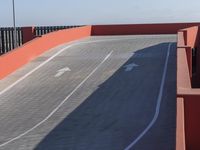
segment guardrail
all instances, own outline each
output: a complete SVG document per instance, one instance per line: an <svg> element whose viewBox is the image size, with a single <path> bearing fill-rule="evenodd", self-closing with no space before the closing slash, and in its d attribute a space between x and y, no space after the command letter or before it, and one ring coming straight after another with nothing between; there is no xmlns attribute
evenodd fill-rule
<svg viewBox="0 0 200 150"><path fill-rule="evenodd" d="M14 44L15 46L14 39L14 28L8 27L6 28L0 28L0 55L1 55L8 52L13 49L14 49ZM21 46L22 44L23 35L22 34L22 28L20 27L18 27L16 28L17 36L16 42L17 46Z"/></svg>
<svg viewBox="0 0 200 150"><path fill-rule="evenodd" d="M4 54L14 49L14 28L10 27L6 27L8 28L0 28L0 55ZM80 27L82 26L41 26L39 27L33 27L34 36L36 37L41 36L48 33L60 30L73 28ZM17 32L17 37L16 42L17 46L20 46L26 42L26 40L24 40L24 34L27 34L23 32L26 27L18 27L16 28Z"/></svg>
<svg viewBox="0 0 200 150"><path fill-rule="evenodd" d="M36 27L34 28L34 32L35 36L39 36L52 32L60 30L74 28L79 27L81 26L39 26L41 27Z"/></svg>

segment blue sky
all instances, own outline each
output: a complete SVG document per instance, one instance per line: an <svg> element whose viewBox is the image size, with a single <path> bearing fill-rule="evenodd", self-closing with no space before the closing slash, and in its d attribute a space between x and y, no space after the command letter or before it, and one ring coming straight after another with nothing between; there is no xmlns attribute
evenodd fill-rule
<svg viewBox="0 0 200 150"><path fill-rule="evenodd" d="M200 22L200 0L139 0L15 0L16 6L16 22L17 26L44 25L65 25L88 24L112 24L135 23L152 23L175 22ZM12 26L12 0L1 0L0 5L0 26Z"/></svg>

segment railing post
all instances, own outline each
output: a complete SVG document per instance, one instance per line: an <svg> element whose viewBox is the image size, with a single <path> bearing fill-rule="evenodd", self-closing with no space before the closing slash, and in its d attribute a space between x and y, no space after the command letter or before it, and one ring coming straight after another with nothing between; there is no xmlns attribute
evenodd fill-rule
<svg viewBox="0 0 200 150"><path fill-rule="evenodd" d="M34 29L36 27L22 27L22 33L23 41L22 39L23 44L29 41L30 41L35 38Z"/></svg>

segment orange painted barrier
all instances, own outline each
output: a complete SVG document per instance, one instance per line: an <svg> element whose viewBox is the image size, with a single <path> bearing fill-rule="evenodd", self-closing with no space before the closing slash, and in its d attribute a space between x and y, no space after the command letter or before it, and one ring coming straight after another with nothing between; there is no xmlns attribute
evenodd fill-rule
<svg viewBox="0 0 200 150"><path fill-rule="evenodd" d="M186 38L185 41L186 41L185 45L192 47L195 47L196 43L197 45L198 39L198 31L199 27L197 26L193 26L195 27L192 27L180 30L178 31L182 31L185 32L184 38L185 37Z"/></svg>
<svg viewBox="0 0 200 150"><path fill-rule="evenodd" d="M18 48L0 57L0 79L4 78L6 76L24 65L35 58L40 55L44 52L52 48L61 44L75 40L86 37L91 35L91 26L85 26L87 27L83 27L71 29L62 30L54 32L44 35L41 37L37 38Z"/></svg>
<svg viewBox="0 0 200 150"><path fill-rule="evenodd" d="M200 23L170 23L166 24L138 24L120 25L98 25L92 26L92 35L131 35L148 34L177 34L178 30L181 29L190 27L200 25Z"/></svg>

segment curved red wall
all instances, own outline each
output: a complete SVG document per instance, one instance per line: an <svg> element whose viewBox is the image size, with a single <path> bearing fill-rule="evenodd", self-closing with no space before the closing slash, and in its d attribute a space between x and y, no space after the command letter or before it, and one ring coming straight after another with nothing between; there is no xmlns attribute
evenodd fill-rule
<svg viewBox="0 0 200 150"><path fill-rule="evenodd" d="M16 70L35 58L40 55L44 52L52 48L61 44L75 40L86 37L91 35L91 26L86 26L84 27L77 28L71 29L67 29L54 32L44 35L41 37L35 39L12 51L0 57L0 79L4 78L5 77ZM28 34L27 37L29 37Z"/></svg>

